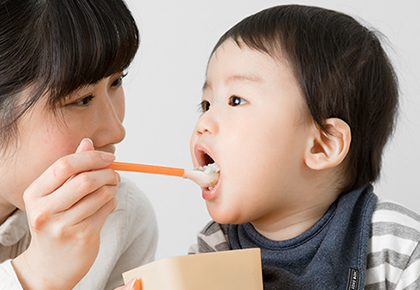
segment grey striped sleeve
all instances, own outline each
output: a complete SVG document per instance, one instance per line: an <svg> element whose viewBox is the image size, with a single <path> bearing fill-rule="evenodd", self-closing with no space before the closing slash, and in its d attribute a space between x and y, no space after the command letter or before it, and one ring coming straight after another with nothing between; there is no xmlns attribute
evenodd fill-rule
<svg viewBox="0 0 420 290"><path fill-rule="evenodd" d="M375 211L386 210L388 210L401 213L402 214L406 215L412 218L418 222L420 223L420 215L406 208L405 207L394 202L386 201L379 201L375 209Z"/></svg>
<svg viewBox="0 0 420 290"><path fill-rule="evenodd" d="M367 290L405 290L420 289L420 216L400 205L392 202L379 202L376 207L372 217L371 232L369 242L365 288Z"/></svg>
<svg viewBox="0 0 420 290"><path fill-rule="evenodd" d="M188 254L193 254L213 252L223 251L230 250L230 245L228 239L228 225L224 225L214 222L216 221L210 221L203 229L203 230L198 233L197 238L197 244L191 246L189 250Z"/></svg>

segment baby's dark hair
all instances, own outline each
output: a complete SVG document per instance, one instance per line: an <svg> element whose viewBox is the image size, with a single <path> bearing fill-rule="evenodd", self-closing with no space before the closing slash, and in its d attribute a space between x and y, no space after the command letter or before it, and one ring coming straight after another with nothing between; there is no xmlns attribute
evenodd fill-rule
<svg viewBox="0 0 420 290"><path fill-rule="evenodd" d="M379 179L383 149L393 132L398 108L398 84L395 72L376 34L360 24L353 18L342 13L321 8L296 5L285 5L267 9L246 18L234 26L221 37L213 50L212 55L227 39L233 39L239 46L243 45L266 53L275 58L280 57L288 63L293 70L314 121L324 132L328 133L324 120L331 118L340 118L350 126L352 139L348 155L346 159L343 180L340 190L347 192Z"/></svg>
<svg viewBox="0 0 420 290"><path fill-rule="evenodd" d="M48 95L48 104L50 109L54 109L59 104L71 93L85 85L93 84L104 78L123 71L129 66L139 47L139 32L134 19L123 0L0 0L0 152L8 148L10 142L17 135L17 120L43 96ZM31 89L30 98L23 100L19 97L21 92L29 88Z"/></svg>

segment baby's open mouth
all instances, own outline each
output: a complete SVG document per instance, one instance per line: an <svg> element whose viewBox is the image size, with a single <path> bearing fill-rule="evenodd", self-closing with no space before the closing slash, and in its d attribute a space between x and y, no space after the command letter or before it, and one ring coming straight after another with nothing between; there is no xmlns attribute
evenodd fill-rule
<svg viewBox="0 0 420 290"><path fill-rule="evenodd" d="M218 166L210 155L201 148L196 148L196 156L199 166L193 169L194 172L200 173L201 178L200 179L200 186L209 190L212 190L217 183L219 179L220 174L219 173L220 171Z"/></svg>
<svg viewBox="0 0 420 290"><path fill-rule="evenodd" d="M200 150L198 152L197 160L199 164L200 167L204 167L213 164L215 164L215 162L212 157L205 152Z"/></svg>

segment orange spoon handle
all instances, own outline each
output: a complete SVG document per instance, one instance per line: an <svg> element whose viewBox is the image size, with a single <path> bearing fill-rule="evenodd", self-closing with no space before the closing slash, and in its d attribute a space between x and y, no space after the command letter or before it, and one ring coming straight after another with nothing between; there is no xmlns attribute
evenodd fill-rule
<svg viewBox="0 0 420 290"><path fill-rule="evenodd" d="M137 172L146 173L166 175L182 177L184 176L184 169L168 167L149 165L129 163L119 162L113 162L112 164L107 167L110 168L114 170L123 171Z"/></svg>

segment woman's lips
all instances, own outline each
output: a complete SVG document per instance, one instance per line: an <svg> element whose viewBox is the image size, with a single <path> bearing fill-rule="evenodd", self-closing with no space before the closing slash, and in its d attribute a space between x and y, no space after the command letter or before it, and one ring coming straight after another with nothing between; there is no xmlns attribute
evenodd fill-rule
<svg viewBox="0 0 420 290"><path fill-rule="evenodd" d="M115 145L107 145L109 146L99 148L95 148L95 150L106 152L110 153L115 154L116 149Z"/></svg>

